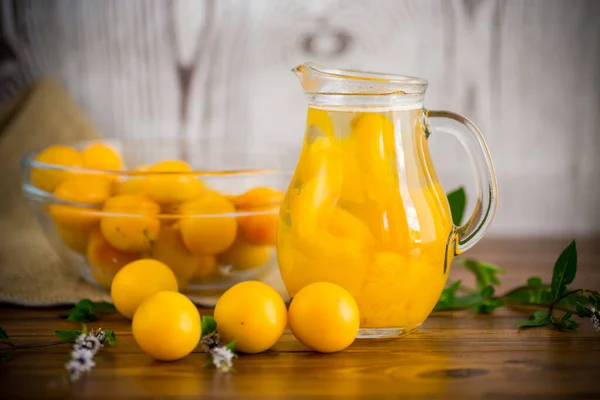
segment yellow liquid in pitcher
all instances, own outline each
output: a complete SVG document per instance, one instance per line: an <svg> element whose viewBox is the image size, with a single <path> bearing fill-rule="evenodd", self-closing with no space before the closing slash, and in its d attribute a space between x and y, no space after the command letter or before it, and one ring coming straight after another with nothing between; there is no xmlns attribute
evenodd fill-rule
<svg viewBox="0 0 600 400"><path fill-rule="evenodd" d="M351 293L359 304L362 328L416 327L425 320L434 307L445 284L450 263L454 254L451 215L445 194L433 170L424 132L421 109L403 109L378 112L340 109L328 110L310 107L303 147L294 176L281 208L277 246L280 270L288 291L292 297L304 286L314 282L327 281L340 285Z"/></svg>

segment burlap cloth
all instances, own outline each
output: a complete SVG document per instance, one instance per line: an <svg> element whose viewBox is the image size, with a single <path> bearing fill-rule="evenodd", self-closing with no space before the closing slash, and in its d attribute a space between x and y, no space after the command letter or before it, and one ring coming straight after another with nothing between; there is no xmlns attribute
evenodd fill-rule
<svg viewBox="0 0 600 400"><path fill-rule="evenodd" d="M45 146L98 138L100 134L83 112L55 80L43 79L29 88L0 109L0 301L27 306L44 306L72 304L86 297L94 301L112 301L107 291L90 285L79 278L75 268L61 259L47 240L36 219L32 209L23 195L20 186L21 173L20 160L23 155ZM278 271L272 271L264 280L275 288L287 299L287 296Z"/></svg>
<svg viewBox="0 0 600 400"><path fill-rule="evenodd" d="M0 110L0 301L24 305L53 305L74 303L83 298L95 300L110 300L107 293L80 280L74 269L60 259L44 235L29 204L22 194L20 186L21 171L20 158L29 152L51 144L61 144L100 137L98 131L57 82L50 79L43 79L23 92Z"/></svg>

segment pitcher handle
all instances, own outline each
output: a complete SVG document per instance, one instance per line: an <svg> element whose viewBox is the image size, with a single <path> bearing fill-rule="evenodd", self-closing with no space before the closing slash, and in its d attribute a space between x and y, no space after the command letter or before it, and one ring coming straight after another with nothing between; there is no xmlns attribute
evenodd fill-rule
<svg viewBox="0 0 600 400"><path fill-rule="evenodd" d="M495 215L497 206L497 182L492 160L482 133L473 122L461 115L447 111L431 110L425 110L426 126L436 132L444 132L456 137L466 150L475 174L477 200L472 214L466 223L455 228L458 238L458 242L456 246L456 254L460 254L474 246L483 236L485 232L489 227Z"/></svg>

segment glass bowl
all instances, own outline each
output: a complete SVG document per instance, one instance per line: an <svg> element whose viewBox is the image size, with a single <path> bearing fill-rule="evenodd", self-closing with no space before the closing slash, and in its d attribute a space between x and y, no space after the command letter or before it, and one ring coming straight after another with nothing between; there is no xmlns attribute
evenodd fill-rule
<svg viewBox="0 0 600 400"><path fill-rule="evenodd" d="M65 162L68 166L40 161L41 149L22 158L22 191L32 206L45 234L60 255L77 270L80 276L91 284L109 289L114 275L126 264L138 259L157 259L170 267L178 279L181 291L202 304L214 305L220 294L236 283L247 280L261 280L269 273L278 269L275 248L276 227L280 203L291 177L291 169L282 168L285 164L292 165L293 161L276 151L248 151L222 141L203 141L191 143L172 139L140 140L97 140L68 144L76 158L91 146L99 144L114 150L122 159L122 169L94 169L80 166L86 162ZM186 160L189 170L150 167L163 160ZM100 163L107 158L100 153ZM179 161L170 164L182 165Z"/></svg>

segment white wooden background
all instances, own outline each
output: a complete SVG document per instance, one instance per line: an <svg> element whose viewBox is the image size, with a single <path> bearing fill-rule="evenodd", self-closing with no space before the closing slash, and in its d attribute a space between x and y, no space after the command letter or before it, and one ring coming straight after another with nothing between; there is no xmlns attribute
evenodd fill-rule
<svg viewBox="0 0 600 400"><path fill-rule="evenodd" d="M332 66L384 71L425 77L430 83L425 106L463 112L480 126L486 137L496 165L500 190L499 211L490 235L588 234L600 232L600 0L257 0L44 0L2 0L0 59L0 101L9 98L25 84L44 74L56 76L107 136L141 138L176 136L187 138L216 137L220 143L234 143L254 149L270 148L281 142L294 156L302 139L306 104L299 84L289 70L295 64L309 60ZM463 151L451 139L433 136L431 141L438 172L448 190L463 182L472 193L473 183Z"/></svg>

